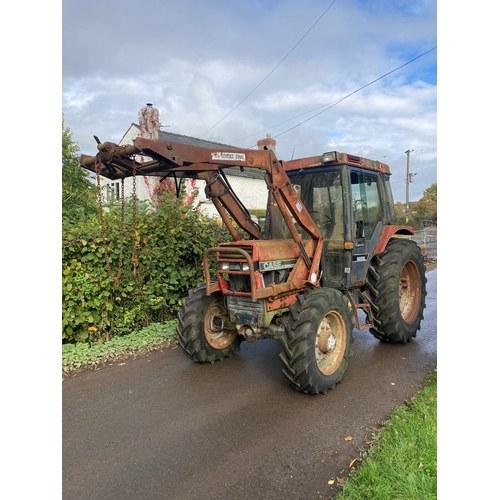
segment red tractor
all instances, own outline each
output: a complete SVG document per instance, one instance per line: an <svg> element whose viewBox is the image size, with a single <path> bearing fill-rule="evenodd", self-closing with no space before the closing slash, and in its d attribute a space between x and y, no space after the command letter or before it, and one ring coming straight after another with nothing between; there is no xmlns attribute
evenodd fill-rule
<svg viewBox="0 0 500 500"><path fill-rule="evenodd" d="M234 240L206 250L204 258L205 283L190 291L179 312L178 337L183 350L193 361L213 363L233 354L244 340L251 342L264 338L278 339L282 347L283 373L295 389L310 394L325 393L340 381L347 367L354 329L367 329L382 342L405 343L415 337L423 318L426 292L425 268L420 248L409 238L414 232L412 227L395 225L394 204L389 180L390 172L386 164L352 155L333 151L317 156L285 162L278 160L273 151L224 148L209 148L138 137L132 146L118 146L109 142L98 145L98 154L94 157L82 155L81 166L112 179L141 175L165 177L173 176L179 184L185 177L206 180L206 194L212 201ZM256 224L231 187L223 170L236 167L263 170L269 194L264 228ZM236 223L248 236L242 240L231 222ZM133 155L142 155L152 159L144 163L137 162ZM212 276L209 262L215 257L217 271Z"/></svg>

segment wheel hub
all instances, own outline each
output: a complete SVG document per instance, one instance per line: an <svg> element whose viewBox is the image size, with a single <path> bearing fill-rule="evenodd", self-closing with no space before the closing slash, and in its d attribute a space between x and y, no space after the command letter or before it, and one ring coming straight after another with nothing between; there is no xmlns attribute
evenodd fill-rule
<svg viewBox="0 0 500 500"><path fill-rule="evenodd" d="M317 335L318 343L317 341L317 346L322 353L326 354L331 352L335 349L336 341L335 337L331 329L330 324L323 319L320 325L319 332Z"/></svg>
<svg viewBox="0 0 500 500"><path fill-rule="evenodd" d="M401 274L399 282L399 306L402 318L408 324L414 321L418 313L420 302L421 289L420 284L420 278L417 266L413 261L408 261L403 268Z"/></svg>
<svg viewBox="0 0 500 500"><path fill-rule="evenodd" d="M227 311L220 301L216 301L210 305L206 313L204 324L205 337L210 346L216 349L223 349L231 345L237 334L236 330L228 329L226 326Z"/></svg>
<svg viewBox="0 0 500 500"><path fill-rule="evenodd" d="M337 311L331 311L324 316L319 326L316 334L315 353L317 366L324 375L330 375L336 371L342 362L346 346L347 338L347 331L345 322L341 314Z"/></svg>

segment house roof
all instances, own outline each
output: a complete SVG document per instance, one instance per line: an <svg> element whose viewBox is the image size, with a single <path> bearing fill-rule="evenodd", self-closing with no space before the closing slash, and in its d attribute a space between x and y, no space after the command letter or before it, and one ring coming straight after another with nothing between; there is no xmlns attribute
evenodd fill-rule
<svg viewBox="0 0 500 500"><path fill-rule="evenodd" d="M205 140L185 135L168 132L161 130L159 132L159 139L163 141L167 141L178 142L178 143L196 146L208 148L212 148L215 146L219 147L223 147L227 149L240 149L235 146L217 142ZM136 130L140 130L139 124L133 123L130 126L138 129Z"/></svg>

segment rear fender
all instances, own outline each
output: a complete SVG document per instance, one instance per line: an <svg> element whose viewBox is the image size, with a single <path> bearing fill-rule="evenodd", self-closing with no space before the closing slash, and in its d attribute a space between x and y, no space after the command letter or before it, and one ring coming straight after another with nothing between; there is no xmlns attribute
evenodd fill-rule
<svg viewBox="0 0 500 500"><path fill-rule="evenodd" d="M393 237L397 235L405 236L409 236L414 235L414 231L413 227L407 226L401 226L387 225L383 227L381 235L377 246L375 250L375 255L379 254L384 252L389 241Z"/></svg>

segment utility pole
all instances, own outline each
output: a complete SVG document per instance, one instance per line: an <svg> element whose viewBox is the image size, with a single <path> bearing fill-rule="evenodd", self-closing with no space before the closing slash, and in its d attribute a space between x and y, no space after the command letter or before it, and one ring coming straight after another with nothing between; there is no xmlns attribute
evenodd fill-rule
<svg viewBox="0 0 500 500"><path fill-rule="evenodd" d="M406 224L408 224L409 220L409 183L413 181L412 174L410 174L410 152L414 151L412 150L408 150L405 152L407 155L407 165L406 186Z"/></svg>

